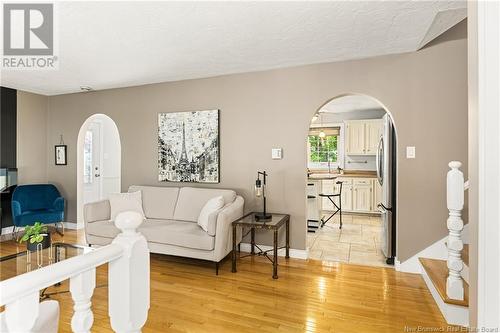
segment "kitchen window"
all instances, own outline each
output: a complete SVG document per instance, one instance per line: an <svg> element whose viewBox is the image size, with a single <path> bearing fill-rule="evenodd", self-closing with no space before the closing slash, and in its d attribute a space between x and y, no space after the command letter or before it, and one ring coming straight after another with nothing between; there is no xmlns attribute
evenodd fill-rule
<svg viewBox="0 0 500 333"><path fill-rule="evenodd" d="M333 170L342 165L341 161L343 157L341 153L342 140L340 135L341 130L340 127L325 127L321 128L311 128L308 137L308 169L324 169Z"/></svg>

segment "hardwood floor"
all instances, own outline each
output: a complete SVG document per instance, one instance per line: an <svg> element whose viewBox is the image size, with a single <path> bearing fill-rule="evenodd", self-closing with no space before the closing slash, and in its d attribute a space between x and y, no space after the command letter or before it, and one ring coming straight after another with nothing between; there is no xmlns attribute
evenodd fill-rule
<svg viewBox="0 0 500 333"><path fill-rule="evenodd" d="M151 255L151 306L148 320L142 332L347 332L405 332L405 327L442 327L446 332L447 326L423 280L420 275L396 272L390 268L380 268L314 260L285 259L280 256L279 279L274 281L271 276L272 265L264 258L245 258L238 262L238 273L231 273L231 263L228 259L222 264L219 275L215 275L213 265L205 262L155 255ZM92 332L112 332L107 314L107 287L96 288L92 300L95 319ZM60 332L71 332L70 323L72 313L72 304L70 293L53 296L61 304ZM19 245L12 241L0 242L0 252L2 256L24 249L24 244ZM107 284L107 265L97 269L97 285ZM67 231L63 241L73 243L80 238L75 231ZM62 286L50 291L67 290L68 285L66 281Z"/></svg>

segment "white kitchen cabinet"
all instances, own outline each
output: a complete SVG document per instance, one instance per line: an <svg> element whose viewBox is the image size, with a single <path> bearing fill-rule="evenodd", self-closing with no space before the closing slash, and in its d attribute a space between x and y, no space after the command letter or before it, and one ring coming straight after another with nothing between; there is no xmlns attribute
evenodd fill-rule
<svg viewBox="0 0 500 333"><path fill-rule="evenodd" d="M340 184L337 184L338 179L334 179L336 180L323 180L322 183L322 193L325 194L334 194L339 193L340 189ZM335 211L336 209L332 203L328 198L324 197L322 199L322 210L327 211ZM332 199L338 206L339 204L339 198L337 197L333 197ZM342 196L343 197L344 190L344 186L343 184L342 193L343 191Z"/></svg>
<svg viewBox="0 0 500 333"><path fill-rule="evenodd" d="M345 122L345 153L348 155L376 155L379 140L382 130L382 119L371 119L369 120L351 120Z"/></svg>
<svg viewBox="0 0 500 333"><path fill-rule="evenodd" d="M321 193L328 194L338 193L340 185L335 183L338 181L342 181L342 192L341 196L342 210L344 212L363 213L378 213L377 204L380 202L381 188L376 178L348 177L340 177L334 180L321 180ZM324 211L334 211L336 209L328 198L321 198L321 209ZM334 202L338 203L338 198L333 198Z"/></svg>
<svg viewBox="0 0 500 333"><path fill-rule="evenodd" d="M378 120L374 120L366 121L365 126L365 144L366 154L372 155L376 155L377 150L380 137L382 133L382 120L376 119Z"/></svg>
<svg viewBox="0 0 500 333"><path fill-rule="evenodd" d="M350 121L346 123L345 145L347 154L365 154L365 121Z"/></svg>
<svg viewBox="0 0 500 333"><path fill-rule="evenodd" d="M353 204L352 200L353 196L352 191L352 184L343 184L342 191L341 199L342 205L342 211L352 211L353 209Z"/></svg>
<svg viewBox="0 0 500 333"><path fill-rule="evenodd" d="M321 181L308 181L307 188L307 199L308 213L307 217L308 221L319 221L321 217L321 206L319 197L319 193L321 193Z"/></svg>
<svg viewBox="0 0 500 333"><path fill-rule="evenodd" d="M322 183L322 194L333 194L335 189L334 184L335 180L323 180ZM322 197L322 210L326 211L330 211L334 210L334 206L333 205L329 199L325 197Z"/></svg>
<svg viewBox="0 0 500 333"><path fill-rule="evenodd" d="M362 212L368 212L372 211L372 183L371 179L356 179L353 183L353 211Z"/></svg>

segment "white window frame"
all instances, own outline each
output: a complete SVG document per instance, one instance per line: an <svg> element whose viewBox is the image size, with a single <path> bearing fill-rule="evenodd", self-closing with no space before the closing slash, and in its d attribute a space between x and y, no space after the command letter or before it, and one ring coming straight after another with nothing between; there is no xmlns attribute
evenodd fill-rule
<svg viewBox="0 0 500 333"><path fill-rule="evenodd" d="M330 162L330 170L334 170L339 167L344 169L344 144L345 140L344 133L344 123L324 123L322 124L314 124L309 127L312 128L317 128L336 127L340 128L340 133L338 137L337 146L337 162ZM307 137L307 165L308 169L313 170L317 170L324 171L329 169L328 162L311 162L310 157L310 145Z"/></svg>
<svg viewBox="0 0 500 333"><path fill-rule="evenodd" d="M87 129L84 136L84 145L85 145L83 153L83 184L87 185L91 185L93 182L93 164L94 160L93 155L94 152L93 147L94 142L92 141L94 140L93 133L90 129ZM87 167L86 155L87 157L86 145L87 135L89 135L90 133L90 146L89 144L90 152L90 171L88 175L86 173L88 165Z"/></svg>

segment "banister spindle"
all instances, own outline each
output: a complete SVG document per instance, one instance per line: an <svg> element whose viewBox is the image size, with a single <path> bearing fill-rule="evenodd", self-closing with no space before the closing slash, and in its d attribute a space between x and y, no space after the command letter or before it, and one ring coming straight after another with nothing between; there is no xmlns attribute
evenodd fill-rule
<svg viewBox="0 0 500 333"><path fill-rule="evenodd" d="M450 170L447 175L447 207L449 211L449 216L447 221L447 225L449 232L447 244L448 252L448 257L447 264L449 271L446 284L447 296L451 299L460 300L464 300L464 290L463 281L461 277L461 272L463 268L463 262L461 256L461 252L463 248L463 242L461 238L461 232L463 228L463 221L461 217L464 203L464 178L463 174L459 169L463 163L457 161L453 161L449 163Z"/></svg>
<svg viewBox="0 0 500 333"><path fill-rule="evenodd" d="M113 244L117 244L123 247L124 251L123 255L119 258L109 263L109 314L111 321L111 326L115 332L140 332L147 319L148 312L150 304L150 270L149 251L146 240L143 235L137 232L137 229L143 221L143 216L137 212L127 211L120 214L116 217L115 226L123 231L113 240Z"/></svg>
<svg viewBox="0 0 500 333"><path fill-rule="evenodd" d="M96 269L94 268L70 278L70 290L74 303L74 313L71 322L71 326L74 333L85 333L90 332L94 319L91 307L91 300L95 286Z"/></svg>

